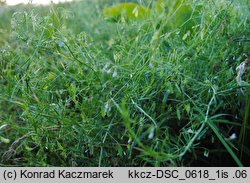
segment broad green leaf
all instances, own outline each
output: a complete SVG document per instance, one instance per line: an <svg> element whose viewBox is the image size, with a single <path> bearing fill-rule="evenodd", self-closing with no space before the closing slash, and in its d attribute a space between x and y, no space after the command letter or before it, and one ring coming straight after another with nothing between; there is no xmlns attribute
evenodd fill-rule
<svg viewBox="0 0 250 183"><path fill-rule="evenodd" d="M140 19L144 18L150 15L151 10L146 7L139 5L135 3L121 3L112 6L105 9L104 9L103 13L106 18L110 18L110 19L114 18L115 19L121 17L123 17L127 19L131 20L139 18Z"/></svg>
<svg viewBox="0 0 250 183"><path fill-rule="evenodd" d="M185 0L157 0L155 4L155 8L156 12L160 14L164 12L167 16L166 18L168 22L166 22L167 28L177 28L181 27L181 29L186 37L187 36L188 36L187 32L192 29L192 26L198 25L199 21L199 17L198 10L201 8L197 6L194 10L191 6L189 1Z"/></svg>
<svg viewBox="0 0 250 183"><path fill-rule="evenodd" d="M192 25L193 26L197 24L197 19L196 21L197 14L194 13L195 10L193 10L190 4L184 0L183 2L179 1L178 0L174 6L173 13L174 13L172 17L171 17L169 21L175 26L173 27L181 27L182 25L182 30L186 32L192 29Z"/></svg>

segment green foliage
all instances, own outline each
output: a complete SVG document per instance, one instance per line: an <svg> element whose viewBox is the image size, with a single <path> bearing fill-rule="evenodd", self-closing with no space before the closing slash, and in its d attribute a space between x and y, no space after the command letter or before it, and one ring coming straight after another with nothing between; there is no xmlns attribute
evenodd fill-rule
<svg viewBox="0 0 250 183"><path fill-rule="evenodd" d="M122 3L114 5L103 10L103 15L107 18L115 20L120 20L121 18L129 20L142 19L146 19L150 17L151 11L155 12L157 16L156 18L163 15L165 18L164 22L161 22L161 24L165 25L167 30L175 28L181 28L182 32L191 31L193 27L200 23L200 19L199 12L201 8L200 6L196 6L195 8L191 7L191 2L184 0L173 1L167 0L158 0L153 3L153 8L152 10L140 5L133 3Z"/></svg>
<svg viewBox="0 0 250 183"><path fill-rule="evenodd" d="M245 15L250 14L246 5L247 1L241 1L236 5L226 2L190 0L188 1L147 1L142 5L129 3L128 11L119 14L114 5L114 12L107 12L115 16L124 16L129 19L137 19L135 10L137 6L139 21L118 21L114 23L103 18L103 9L110 5L104 1L85 1L56 5L49 7L19 7L14 11L7 8L2 16L6 17L5 22L1 22L0 45L0 156L1 166L198 166L249 166L249 146L246 142L249 134L249 68L242 74L242 82L239 87L236 80L237 74L236 69L249 53L249 20ZM150 13L142 17L143 10ZM119 8L128 8L119 4ZM236 134L236 139L232 138L232 134Z"/></svg>
<svg viewBox="0 0 250 183"><path fill-rule="evenodd" d="M156 11L159 13L163 13L167 14L168 21L172 23L176 26L178 27L190 20L195 19L195 15L196 17L198 14L197 9L201 9L200 8L198 5L194 6L192 6L190 1L184 0L173 1L169 0L160 0L156 2Z"/></svg>
<svg viewBox="0 0 250 183"><path fill-rule="evenodd" d="M148 8L138 4L134 3L119 3L121 4L114 5L103 10L103 13L105 17L112 19L117 19L121 17L125 18L126 19L141 19L149 16L151 11Z"/></svg>

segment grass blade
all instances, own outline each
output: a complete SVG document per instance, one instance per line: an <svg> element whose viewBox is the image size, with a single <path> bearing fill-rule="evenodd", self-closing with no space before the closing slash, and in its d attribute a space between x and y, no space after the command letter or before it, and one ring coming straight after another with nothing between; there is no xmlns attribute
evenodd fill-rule
<svg viewBox="0 0 250 183"><path fill-rule="evenodd" d="M219 132L219 131L216 125L214 124L210 121L207 122L209 123L207 123L214 132L218 138L224 146L235 161L239 167L243 167L244 166L241 162L237 156L229 146L222 136Z"/></svg>

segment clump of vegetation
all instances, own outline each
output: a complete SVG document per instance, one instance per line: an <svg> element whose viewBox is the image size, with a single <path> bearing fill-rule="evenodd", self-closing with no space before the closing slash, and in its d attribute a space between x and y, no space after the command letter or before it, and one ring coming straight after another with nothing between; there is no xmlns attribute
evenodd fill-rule
<svg viewBox="0 0 250 183"><path fill-rule="evenodd" d="M123 3L115 5L114 5L105 9L104 9L103 13L107 18L114 19L118 19L121 17L123 17L129 19L144 18L149 16L151 12L149 11L151 10L146 7L142 6L135 3Z"/></svg>
<svg viewBox="0 0 250 183"><path fill-rule="evenodd" d="M151 13L140 19L128 16L126 20L119 18L114 22L106 20L103 11L111 6L104 1L85 1L54 5L49 8L39 7L16 7L15 12L6 7L0 8L6 18L5 24L0 23L0 92L0 154L1 166L249 166L249 146L246 142L249 136L250 90L248 61L249 47L249 11L246 0L242 0L234 4L225 0L218 2L210 1L188 0L169 5L167 1L158 1L160 5L152 1L145 1L129 11L140 13L141 7L147 7Z"/></svg>

